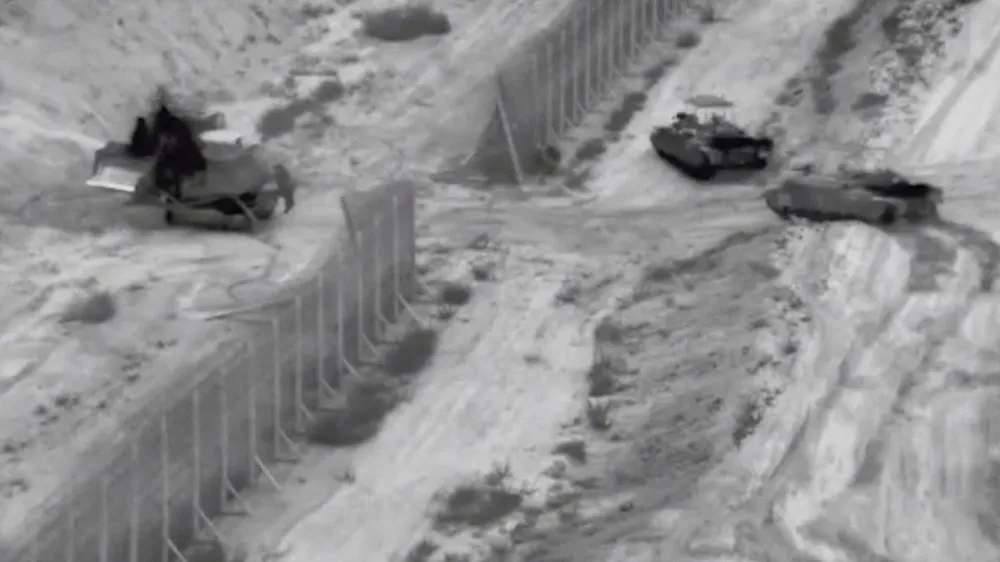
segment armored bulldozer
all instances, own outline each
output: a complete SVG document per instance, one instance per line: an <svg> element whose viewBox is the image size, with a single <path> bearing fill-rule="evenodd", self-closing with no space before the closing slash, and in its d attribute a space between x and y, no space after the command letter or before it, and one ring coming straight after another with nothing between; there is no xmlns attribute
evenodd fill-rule
<svg viewBox="0 0 1000 562"><path fill-rule="evenodd" d="M280 198L287 213L294 205L294 185L289 172L282 164L268 165L262 156L258 139L227 128L223 114L185 114L169 108L162 100L152 117L137 117L128 143L109 142L95 153L92 178L87 182L88 186L128 193L132 204L156 205L163 208L165 222L175 224L180 213L195 211L211 211L227 217L245 218L251 227L272 218Z"/></svg>

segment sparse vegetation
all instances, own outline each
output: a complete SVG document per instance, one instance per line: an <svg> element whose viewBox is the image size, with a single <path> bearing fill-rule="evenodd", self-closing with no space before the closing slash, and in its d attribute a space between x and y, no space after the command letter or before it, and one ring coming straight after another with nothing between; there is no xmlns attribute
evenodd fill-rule
<svg viewBox="0 0 1000 562"><path fill-rule="evenodd" d="M61 318L63 322L91 324L102 324L114 318L117 312L117 307L113 297L108 291L101 291L90 295L74 303L66 310Z"/></svg>
<svg viewBox="0 0 1000 562"><path fill-rule="evenodd" d="M579 283L575 280L571 279L567 279L562 285L556 295L556 300L561 303L568 304L576 302L579 297L582 290Z"/></svg>
<svg viewBox="0 0 1000 562"><path fill-rule="evenodd" d="M438 551L439 547L437 544L427 539L422 539L409 550L403 562L428 562L433 555Z"/></svg>
<svg viewBox="0 0 1000 562"><path fill-rule="evenodd" d="M589 393L589 397L598 397L610 395L614 392L615 386L615 378L610 358L601 355L592 365L587 374Z"/></svg>
<svg viewBox="0 0 1000 562"><path fill-rule="evenodd" d="M262 116L257 124L257 130L264 140L280 137L293 131L298 118L307 114L320 114L325 106L340 99L346 91L344 85L337 80L326 80L314 89L307 98L295 99L284 104L268 109Z"/></svg>
<svg viewBox="0 0 1000 562"><path fill-rule="evenodd" d="M522 504L525 491L509 486L510 473L508 465L498 465L488 474L472 482L461 484L440 497L440 505L434 516L434 523L440 526L457 525L485 526L494 523L518 510Z"/></svg>
<svg viewBox="0 0 1000 562"><path fill-rule="evenodd" d="M573 439L575 440L566 441L558 445L553 449L553 453L562 455L579 464L585 463L587 459L587 454L586 443L581 439Z"/></svg>
<svg viewBox="0 0 1000 562"><path fill-rule="evenodd" d="M350 380L344 384L345 400L341 405L317 417L316 421L307 433L308 440L314 444L333 447L358 445L373 437L378 431L385 416L399 400L398 388L387 379L374 377L363 380Z"/></svg>
<svg viewBox="0 0 1000 562"><path fill-rule="evenodd" d="M472 290L471 286L456 282L447 282L441 288L439 292L439 298L442 303L453 307L457 307L465 305L471 300Z"/></svg>
<svg viewBox="0 0 1000 562"><path fill-rule="evenodd" d="M387 374L396 376L416 374L424 369L430 362L436 350L438 341L438 334L436 330L420 326L410 330L397 342L390 347L384 359L383 366Z"/></svg>
<svg viewBox="0 0 1000 562"><path fill-rule="evenodd" d="M701 38L697 31L693 30L683 30L678 36L675 43L678 48L685 49L690 49L695 47L700 44Z"/></svg>
<svg viewBox="0 0 1000 562"><path fill-rule="evenodd" d="M491 261L480 261L473 264L472 269L473 280L481 282L488 281L492 281L496 279L496 263Z"/></svg>
<svg viewBox="0 0 1000 562"><path fill-rule="evenodd" d="M605 400L588 399L586 405L586 414L589 426L594 430L603 431L611 427L610 412L610 402Z"/></svg>
<svg viewBox="0 0 1000 562"><path fill-rule="evenodd" d="M403 42L410 41L426 36L445 35L451 31L451 23L446 14L433 10L430 6L419 4L413 4L389 8L384 10L362 14L361 19L364 33L368 36L379 40L393 42Z"/></svg>
<svg viewBox="0 0 1000 562"><path fill-rule="evenodd" d="M605 343L617 344L623 341L624 335L622 327L615 322L609 317L605 316L594 329L594 339L598 344Z"/></svg>

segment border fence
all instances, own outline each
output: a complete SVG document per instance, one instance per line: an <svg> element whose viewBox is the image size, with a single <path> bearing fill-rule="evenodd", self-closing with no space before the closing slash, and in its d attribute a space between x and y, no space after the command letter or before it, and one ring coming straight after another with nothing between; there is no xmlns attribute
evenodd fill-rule
<svg viewBox="0 0 1000 562"><path fill-rule="evenodd" d="M33 530L2 562L187 562L181 550L205 531L219 538L211 517L244 506L239 490L260 481L282 488L268 467L297 458L291 435L304 430L336 397L342 376L359 376L354 368L380 338L385 327L406 312L416 288L415 265L416 232L414 186L397 183L343 199L351 241L335 246L317 272L286 299L229 319L246 324L250 335L219 354L213 367L200 371L179 399L167 401L145 412L126 441L97 470L76 479L74 485L32 513L23 527ZM494 113L467 163L484 171L492 181L516 183L551 166L551 148L610 92L613 84L679 13L714 0L581 0L570 5L544 34L497 71Z"/></svg>
<svg viewBox="0 0 1000 562"><path fill-rule="evenodd" d="M211 518L241 504L239 489L262 480L280 489L268 466L297 457L290 433L303 431L324 406L334 401L341 376L358 376L355 367L384 333L383 328L406 312L415 289L415 206L413 186L397 184L343 199L352 239L345 250L333 251L316 275L285 301L232 319L247 324L251 335L216 358L216 367L200 373L184 397L145 413L128 439L99 469L78 479L79 485L38 510L24 526L36 530L6 562L165 562L184 559L181 551L201 532L215 533Z"/></svg>
<svg viewBox="0 0 1000 562"><path fill-rule="evenodd" d="M468 163L494 183L521 183L525 177L551 169L557 158L552 151L564 134L574 127L610 93L614 83L648 46L659 38L670 22L680 14L696 6L711 7L712 0L581 0L568 6L546 33L501 68L496 79L496 101L493 116Z"/></svg>

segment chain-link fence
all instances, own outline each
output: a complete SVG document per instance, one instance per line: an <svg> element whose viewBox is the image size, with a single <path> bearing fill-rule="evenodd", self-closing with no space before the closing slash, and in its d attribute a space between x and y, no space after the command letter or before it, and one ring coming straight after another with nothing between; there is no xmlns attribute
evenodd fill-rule
<svg viewBox="0 0 1000 562"><path fill-rule="evenodd" d="M219 355L215 368L204 371L184 397L143 415L138 426L117 452L110 453L102 469L77 480L81 484L36 512L25 527L35 531L6 562L165 562L184 559L180 551L198 533L215 531L210 518L241 504L239 490L261 479L281 488L268 467L297 455L290 433L304 431L313 417L334 397L341 374L354 372L356 361L375 345L384 327L408 309L415 282L415 203L413 186L396 184L343 200L351 232L350 251L335 250L318 273L285 302L235 319L248 325L251 336Z"/></svg>
<svg viewBox="0 0 1000 562"><path fill-rule="evenodd" d="M491 181L499 183L520 183L523 177L550 169L553 149L564 134L573 127L608 94L613 84L646 47L656 40L673 18L697 4L706 5L709 0L588 0L571 4L545 34L502 68L497 79L497 100L493 117L469 162Z"/></svg>

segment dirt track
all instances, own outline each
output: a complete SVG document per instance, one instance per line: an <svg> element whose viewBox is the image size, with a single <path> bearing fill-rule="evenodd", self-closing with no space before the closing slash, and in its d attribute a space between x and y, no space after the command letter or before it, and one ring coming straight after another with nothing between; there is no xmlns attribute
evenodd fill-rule
<svg viewBox="0 0 1000 562"><path fill-rule="evenodd" d="M650 155L644 137L650 123L669 119L689 93L726 93L742 122L779 129L792 152L834 148L833 161L846 155L878 156L910 136L924 99L947 100L947 93L916 90L889 100L878 113L851 109L857 98L878 85L867 70L888 57L876 28L888 6L876 1L860 12L851 0L817 4L772 0L766 4L737 3L650 93L651 102L593 169L589 195L573 200L537 196L546 187L510 194L479 195L451 187L427 187L421 239L429 270L486 259L497 263L497 280L475 284L476 296L445 331L440 355L422 377L412 400L400 407L373 441L353 451L314 456L292 472L291 489L282 497L261 493L251 498L263 516L226 525L225 530L252 548L252 561L278 551L286 562L344 559L398 560L421 539L434 540L440 557L453 552L484 560L518 542L544 547L526 560L786 560L807 554L821 560L993 560L997 555L992 473L996 435L992 381L1000 328L993 325L999 303L989 294L998 257L989 164L958 174L940 165L957 156L947 135L991 103L998 64L990 64L935 127L940 131L899 160L947 187L943 223L886 232L858 225L785 226L762 207L757 182L737 179L696 187ZM505 462L529 490L523 512L491 528L437 533L425 519L439 492ZM611 318L621 332L620 341L598 344L615 362L616 392L597 401L610 404L611 427L600 432L586 426L586 373L594 350L588 338L602 318ZM842 14L865 30L852 49L830 48L831 29ZM578 465L552 455L552 449L571 440L585 441L589 458ZM964 148L990 154L994 114ZM980 2L969 20L996 22L1000 10ZM930 84L959 85L967 69L958 62L953 81L929 75ZM485 249L468 249L467 243L483 233L491 242ZM554 508L546 505L561 494L577 499ZM844 70L830 73L831 56ZM983 52L989 41L969 43ZM774 104L785 95L798 103Z"/></svg>

